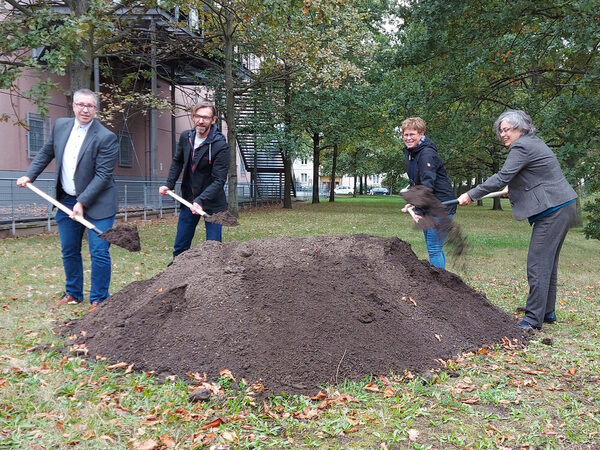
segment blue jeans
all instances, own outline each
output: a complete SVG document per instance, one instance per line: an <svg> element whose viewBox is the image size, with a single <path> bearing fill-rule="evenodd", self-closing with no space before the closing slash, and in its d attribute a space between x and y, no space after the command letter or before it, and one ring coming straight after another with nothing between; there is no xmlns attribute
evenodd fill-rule
<svg viewBox="0 0 600 450"><path fill-rule="evenodd" d="M174 257L187 250L191 247L192 240L195 234L196 227L199 221L202 216L192 213L188 207L182 205L180 212L178 221L177 230L174 246L173 257ZM222 225L205 221L206 240L222 241Z"/></svg>
<svg viewBox="0 0 600 450"><path fill-rule="evenodd" d="M81 252L83 235L87 227L69 218L67 214L59 210L55 217L58 227L58 231L61 244L62 257L66 280L65 289L67 294L79 301L83 301L84 297L83 288L83 265ZM109 251L110 243L99 237L96 232L88 229L88 244L91 262L91 286L89 296L90 302L101 302L109 296L109 288L111 277L111 259ZM114 225L115 215L107 218L97 220L85 217L101 231L106 231ZM60 200L63 204L72 209L76 202L76 198L66 194Z"/></svg>
<svg viewBox="0 0 600 450"><path fill-rule="evenodd" d="M424 233L430 264L439 268L445 269L446 261L443 246L447 235L447 231L438 232L437 228L431 228L424 230ZM450 221L454 216L454 214L449 214ZM435 221L439 222L438 217Z"/></svg>

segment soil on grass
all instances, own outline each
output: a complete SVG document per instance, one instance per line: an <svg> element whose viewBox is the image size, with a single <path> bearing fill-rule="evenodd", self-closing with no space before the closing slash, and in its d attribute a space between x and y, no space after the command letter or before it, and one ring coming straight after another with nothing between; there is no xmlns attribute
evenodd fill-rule
<svg viewBox="0 0 600 450"><path fill-rule="evenodd" d="M469 287L458 277L418 259L407 243L398 239L359 235L295 238L285 237L226 243L206 241L178 256L170 267L150 280L134 282L112 296L97 309L67 326L65 332L76 337L75 343L86 345L90 357L103 356L113 363L134 364L134 370L153 371L160 376L177 375L186 379L189 372L206 373L209 380L217 381L220 369L229 369L237 379L243 377L249 384L261 380L268 393L315 394L324 383L340 383L346 378L357 381L369 375L401 374L405 371L416 373L440 367L438 360L452 359L462 353L500 342L505 338L522 342L528 338L517 328L515 319L490 303L485 296Z"/></svg>

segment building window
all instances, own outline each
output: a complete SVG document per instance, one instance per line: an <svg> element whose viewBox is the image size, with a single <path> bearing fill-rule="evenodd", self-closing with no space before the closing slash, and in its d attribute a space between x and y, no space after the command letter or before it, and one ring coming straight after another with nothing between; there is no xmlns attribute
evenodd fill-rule
<svg viewBox="0 0 600 450"><path fill-rule="evenodd" d="M27 125L28 129L27 136L28 158L33 159L37 154L49 137L50 127L50 117L42 118L39 114L31 113L27 113Z"/></svg>
<svg viewBox="0 0 600 450"><path fill-rule="evenodd" d="M123 131L119 133L119 144L120 148L119 153L119 167L133 167L133 155L134 151L132 138L131 133Z"/></svg>
<svg viewBox="0 0 600 450"><path fill-rule="evenodd" d="M308 181L308 175L305 173L301 173L301 182L303 183L307 183Z"/></svg>

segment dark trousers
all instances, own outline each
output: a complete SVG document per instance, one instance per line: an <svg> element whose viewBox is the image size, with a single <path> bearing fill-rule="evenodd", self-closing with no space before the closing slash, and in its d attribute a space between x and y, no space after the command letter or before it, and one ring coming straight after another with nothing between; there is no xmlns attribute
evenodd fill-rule
<svg viewBox="0 0 600 450"><path fill-rule="evenodd" d="M562 245L576 214L576 202L571 203L536 221L533 225L527 260L527 272L529 288L529 294L527 300L525 317L528 322L537 327L542 326L545 315L554 312L555 308L557 288L557 277L559 257Z"/></svg>
<svg viewBox="0 0 600 450"><path fill-rule="evenodd" d="M193 214L188 207L182 206L180 211L177 228L177 232L174 244L173 258L174 257L187 250L190 248L195 232L197 226L202 215ZM204 221L206 232L206 240L222 241L222 225Z"/></svg>

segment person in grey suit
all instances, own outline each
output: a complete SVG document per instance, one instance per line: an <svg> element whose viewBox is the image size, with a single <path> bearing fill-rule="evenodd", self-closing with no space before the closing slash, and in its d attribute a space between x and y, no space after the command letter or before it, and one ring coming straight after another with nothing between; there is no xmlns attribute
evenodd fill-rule
<svg viewBox="0 0 600 450"><path fill-rule="evenodd" d="M82 216L104 232L113 226L118 206L117 191L113 175L119 151L119 145L116 135L107 129L95 118L98 106L97 95L89 89L81 89L74 93L72 106L75 118L57 118L50 137L31 163L25 175L17 179L17 186L24 187L37 178L52 160L56 160L56 199L74 211L71 217L59 209L56 215L66 281L65 286L65 293L57 303L61 304L77 304L83 302L83 268L81 252L82 240L86 227L72 218L76 216ZM93 230L88 230L88 239L91 262L91 286L89 298L92 310L109 296L109 288L111 276L111 261L108 242L101 238Z"/></svg>
<svg viewBox="0 0 600 450"><path fill-rule="evenodd" d="M526 219L533 226L527 260L527 270L529 289L525 310L525 316L517 325L523 329L541 329L543 323L554 323L556 319L555 307L557 288L557 278L559 254L566 235L576 215L576 202L577 194L566 179L552 150L539 138L535 134L535 128L529 115L519 110L510 110L501 114L494 124L494 129L499 137L510 150L502 168L484 182L460 196L458 200L460 205L466 205L488 193L499 190L508 184L510 201L514 217L518 220Z"/></svg>

